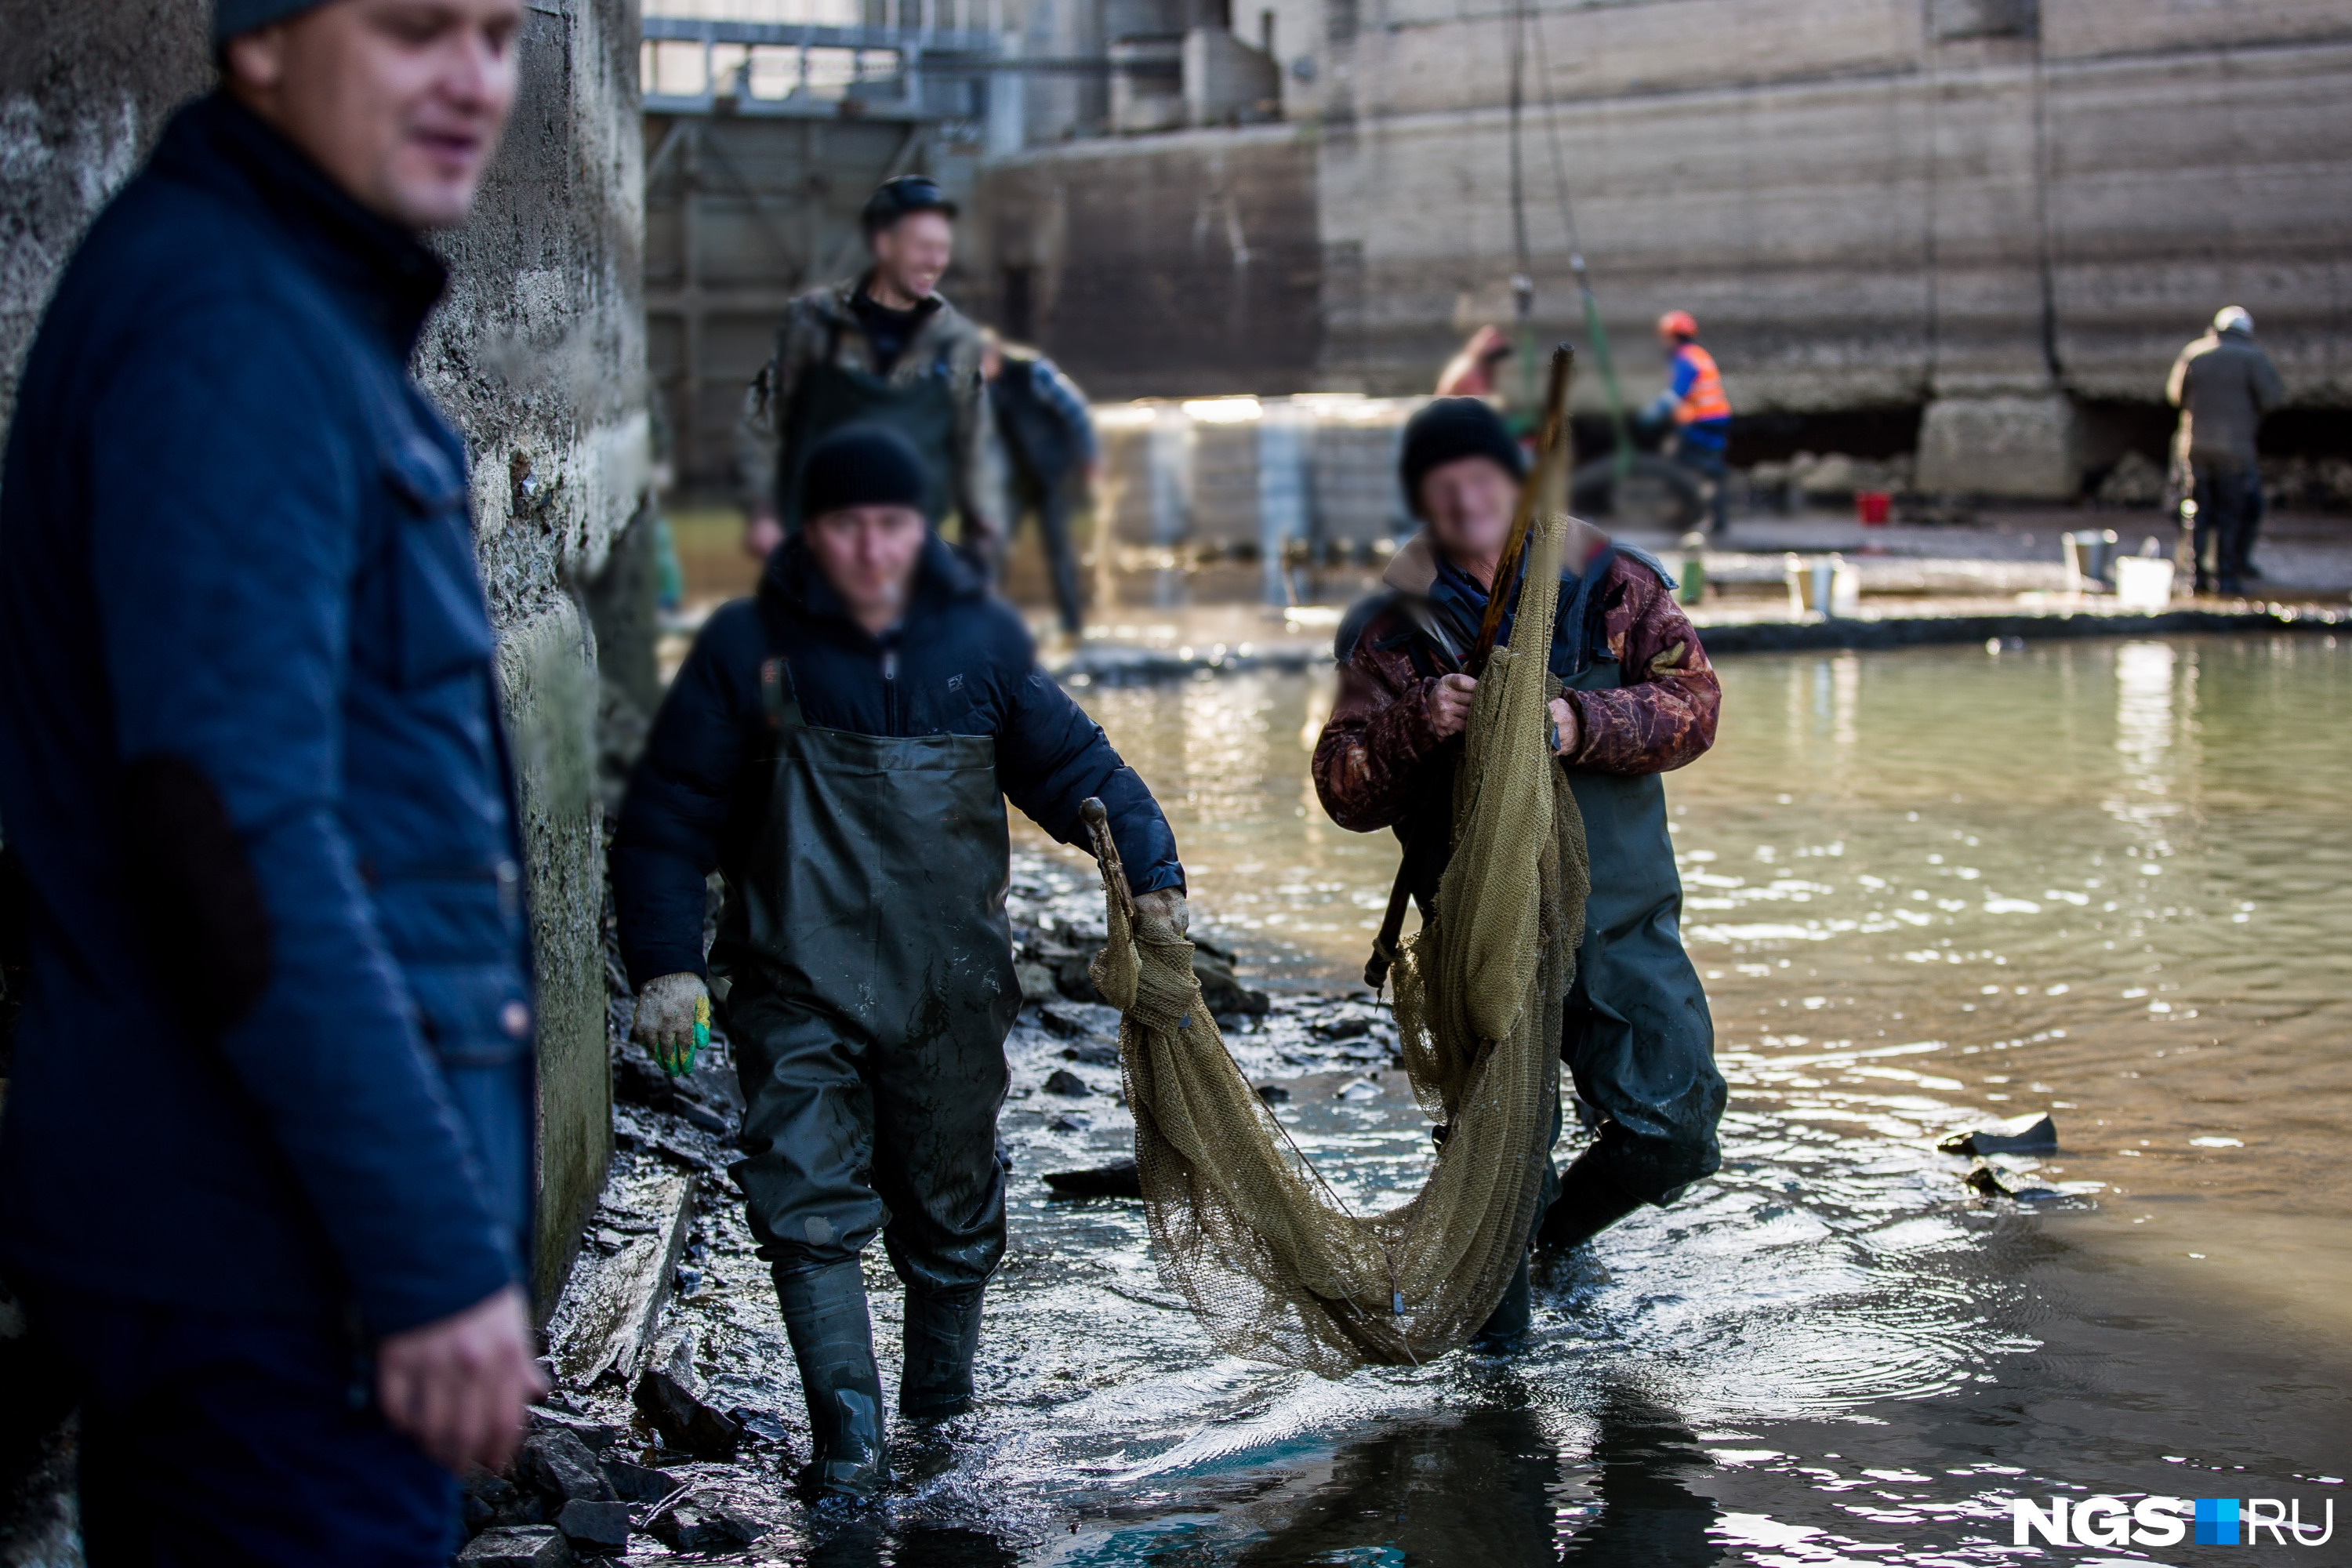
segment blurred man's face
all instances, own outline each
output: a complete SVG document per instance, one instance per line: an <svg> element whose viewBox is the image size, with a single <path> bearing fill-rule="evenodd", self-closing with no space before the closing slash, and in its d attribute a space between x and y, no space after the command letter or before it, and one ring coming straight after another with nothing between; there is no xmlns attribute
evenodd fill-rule
<svg viewBox="0 0 2352 1568"><path fill-rule="evenodd" d="M514 100L522 0L331 0L315 8L228 41L226 50L229 89L301 149L354 199L389 220L412 229L452 227L464 223Z"/></svg>
<svg viewBox="0 0 2352 1568"><path fill-rule="evenodd" d="M816 516L804 526L808 546L824 577L859 623L877 634L902 616L928 527L921 511L904 506L873 506L837 510Z"/></svg>
<svg viewBox="0 0 2352 1568"><path fill-rule="evenodd" d="M950 262L952 248L952 225L945 214L936 211L920 211L902 216L894 225L873 235L871 245L877 273L895 293L911 301L929 298Z"/></svg>
<svg viewBox="0 0 2352 1568"><path fill-rule="evenodd" d="M1422 514L1428 522L1439 548L1458 566L1487 570L1499 557L1508 535L1519 489L1517 479L1493 458L1469 456L1431 469L1423 479L1420 495Z"/></svg>

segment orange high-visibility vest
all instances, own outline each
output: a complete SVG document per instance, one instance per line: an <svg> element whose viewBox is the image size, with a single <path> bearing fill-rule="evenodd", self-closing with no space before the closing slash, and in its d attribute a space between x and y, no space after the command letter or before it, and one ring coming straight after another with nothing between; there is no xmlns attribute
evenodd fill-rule
<svg viewBox="0 0 2352 1568"><path fill-rule="evenodd" d="M1677 425L1685 425L1699 421L1729 418L1733 410L1724 389L1718 370L1709 353L1695 342L1685 342L1675 352L1675 357L1691 364L1695 374L1694 381L1675 409Z"/></svg>

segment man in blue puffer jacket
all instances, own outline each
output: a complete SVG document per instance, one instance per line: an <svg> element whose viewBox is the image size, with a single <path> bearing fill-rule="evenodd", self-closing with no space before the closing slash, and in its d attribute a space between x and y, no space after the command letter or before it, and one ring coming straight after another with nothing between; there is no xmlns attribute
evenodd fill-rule
<svg viewBox="0 0 2352 1568"><path fill-rule="evenodd" d="M151 161L100 216L62 279L26 365L0 491L0 817L32 891L30 984L0 1138L0 1265L79 1384L82 1522L90 1563L441 1564L455 1543L457 1468L504 1462L538 1381L521 1274L530 1212L533 1029L511 779L494 687L493 640L474 558L464 448L405 369L446 275L418 233L462 221L514 97L518 0L219 0L224 87L173 117Z"/></svg>

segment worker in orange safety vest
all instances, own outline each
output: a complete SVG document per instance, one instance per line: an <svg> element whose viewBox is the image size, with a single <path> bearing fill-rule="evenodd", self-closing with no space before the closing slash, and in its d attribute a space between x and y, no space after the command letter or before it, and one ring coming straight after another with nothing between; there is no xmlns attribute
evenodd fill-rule
<svg viewBox="0 0 2352 1568"><path fill-rule="evenodd" d="M1656 328L1669 367L1669 384L1645 412L1653 424L1674 423L1675 434L1672 454L1675 461L1711 482L1712 531L1719 535L1727 529L1728 490L1726 455L1733 411L1714 358L1696 341L1699 329L1689 312L1675 309L1661 316Z"/></svg>

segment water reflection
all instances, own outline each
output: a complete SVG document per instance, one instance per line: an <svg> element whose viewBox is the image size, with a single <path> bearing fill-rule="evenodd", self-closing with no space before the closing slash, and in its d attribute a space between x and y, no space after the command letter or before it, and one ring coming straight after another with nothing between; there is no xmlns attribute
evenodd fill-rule
<svg viewBox="0 0 2352 1568"><path fill-rule="evenodd" d="M1128 1147L1132 1122L1107 1091L1077 1100L1043 1091L1068 1041L1029 1027L1013 1039L1011 1253L991 1296L977 1416L900 1446L904 1487L886 1520L828 1533L792 1521L757 1556L831 1564L1341 1564L1998 1563L2011 1560L2005 1497L2086 1489L2308 1492L2352 1440L2329 1348L2347 1339L2342 1128L2351 1120L2352 780L2341 746L2352 712L2352 647L2284 637L1740 659L1726 665L1726 729L1715 754L1669 782L1692 949L1712 992L1731 1098L1722 1173L1670 1209L1644 1211L1538 1284L1537 1328L1526 1354L1317 1380L1217 1355L1156 1276L1135 1205L1049 1202L1035 1173L1105 1162ZM1332 828L1304 782L1325 677L1088 693L1087 702L1171 807L1201 910L1280 974L1325 985L1351 977L1395 860L1391 840ZM1285 1013L1232 1043L1252 1080L1285 1082L1284 1121L1353 1205L1386 1207L1423 1181L1432 1146L1381 1037L1343 1047ZM799 1416L782 1336L738 1215L708 1215L711 1272L751 1284L691 1302L715 1398ZM2030 1108L2054 1110L2063 1152L2011 1165L2066 1195L2038 1206L1979 1200L1931 1141L1949 1125ZM1065 857L1057 874L1073 920L1097 918L1090 872ZM875 1260L876 1335L891 1374L898 1293Z"/></svg>

